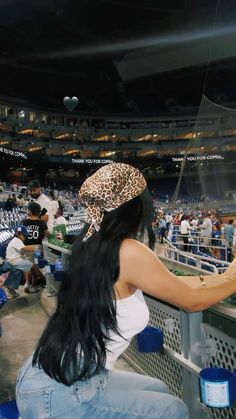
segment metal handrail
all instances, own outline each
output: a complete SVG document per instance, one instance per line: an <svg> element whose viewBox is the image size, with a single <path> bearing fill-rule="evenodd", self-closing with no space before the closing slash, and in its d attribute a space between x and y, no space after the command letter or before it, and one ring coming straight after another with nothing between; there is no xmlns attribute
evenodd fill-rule
<svg viewBox="0 0 236 419"><path fill-rule="evenodd" d="M190 254L187 252L182 251L178 249L171 243L166 239L164 239L164 241L169 247L165 250L169 251L168 250L173 254L177 255L177 262L183 263L179 261L179 256L182 256L186 258L186 260L193 261L196 263L196 268L203 270L201 264L204 263L204 265L208 267L214 271L212 272L218 273L223 271L231 264L228 262L224 261L213 258L208 258L206 256L202 256ZM208 261L210 259L210 261L220 265L224 264L224 266L221 266L217 267Z"/></svg>
<svg viewBox="0 0 236 419"><path fill-rule="evenodd" d="M189 242L190 243L186 244L199 249L199 247L204 248L208 248L210 247L211 249L224 250L225 252L225 261L227 261L227 253L228 247L227 245L223 245L224 238L208 238L212 241L216 240L222 242L222 246L216 246L212 244L211 244L208 246L204 245L204 243L200 243L200 240L204 239L206 237L198 235L194 236L192 236L191 234L187 237L197 241L197 243L193 243ZM180 238L185 237L184 235L177 233L176 234L176 238ZM176 243L174 244L183 245L183 242L176 241ZM221 262L223 262L222 259Z"/></svg>

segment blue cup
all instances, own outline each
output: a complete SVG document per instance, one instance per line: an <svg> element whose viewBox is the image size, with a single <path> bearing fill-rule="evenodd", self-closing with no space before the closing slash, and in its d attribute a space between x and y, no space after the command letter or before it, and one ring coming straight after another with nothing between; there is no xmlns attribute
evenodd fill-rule
<svg viewBox="0 0 236 419"><path fill-rule="evenodd" d="M206 368L200 371L200 384L201 400L203 404L210 407L223 408L231 406L236 400L236 374L229 370L222 368Z"/></svg>
<svg viewBox="0 0 236 419"><path fill-rule="evenodd" d="M7 297L3 289L1 287L0 290L0 308L3 307L3 306L6 302L7 301Z"/></svg>
<svg viewBox="0 0 236 419"><path fill-rule="evenodd" d="M54 264L50 264L50 267L51 273L54 273L55 269L55 264L53 263Z"/></svg>
<svg viewBox="0 0 236 419"><path fill-rule="evenodd" d="M138 348L140 352L162 352L163 348L163 333L161 329L155 327L147 326L143 331L138 334L137 335L137 342Z"/></svg>
<svg viewBox="0 0 236 419"><path fill-rule="evenodd" d="M48 262L44 259L40 258L38 260L38 267L40 268L44 268L47 263Z"/></svg>
<svg viewBox="0 0 236 419"><path fill-rule="evenodd" d="M41 257L41 251L37 250L36 250L33 252L34 264L38 265L39 263L39 261Z"/></svg>

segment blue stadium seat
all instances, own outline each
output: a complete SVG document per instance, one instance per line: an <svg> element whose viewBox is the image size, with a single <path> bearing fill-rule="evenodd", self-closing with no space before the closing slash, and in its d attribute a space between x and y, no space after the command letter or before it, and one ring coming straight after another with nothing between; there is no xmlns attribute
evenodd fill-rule
<svg viewBox="0 0 236 419"><path fill-rule="evenodd" d="M0 309L2 308L5 303L6 303L7 299L6 295L3 289L1 287L0 290Z"/></svg>
<svg viewBox="0 0 236 419"><path fill-rule="evenodd" d="M5 258L6 254L6 249L7 245L3 244L5 245L1 244L3 245L0 245L0 257Z"/></svg>
<svg viewBox="0 0 236 419"><path fill-rule="evenodd" d="M0 405L0 418L3 419L17 419L19 418L19 414L15 399L14 401L9 401L4 403Z"/></svg>

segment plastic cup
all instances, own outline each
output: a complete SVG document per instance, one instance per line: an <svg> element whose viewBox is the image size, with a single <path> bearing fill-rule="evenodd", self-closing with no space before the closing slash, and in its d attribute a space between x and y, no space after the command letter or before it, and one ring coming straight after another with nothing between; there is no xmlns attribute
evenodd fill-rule
<svg viewBox="0 0 236 419"><path fill-rule="evenodd" d="M138 348L140 352L162 352L163 348L163 333L161 329L154 327L148 326L141 332L137 335L137 340Z"/></svg>
<svg viewBox="0 0 236 419"><path fill-rule="evenodd" d="M65 272L63 271L55 270L53 274L55 282L56 281L61 282L63 281L65 276Z"/></svg>
<svg viewBox="0 0 236 419"><path fill-rule="evenodd" d="M203 404L210 407L222 408L231 406L236 400L236 374L229 370L222 368L206 368L200 371L200 385L201 399Z"/></svg>

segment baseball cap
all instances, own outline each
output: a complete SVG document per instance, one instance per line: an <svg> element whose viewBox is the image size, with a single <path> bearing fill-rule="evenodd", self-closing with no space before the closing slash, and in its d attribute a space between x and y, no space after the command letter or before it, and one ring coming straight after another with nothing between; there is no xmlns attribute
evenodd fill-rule
<svg viewBox="0 0 236 419"><path fill-rule="evenodd" d="M29 233L28 229L23 225L18 225L15 231L16 232L20 233L25 237L27 237Z"/></svg>

